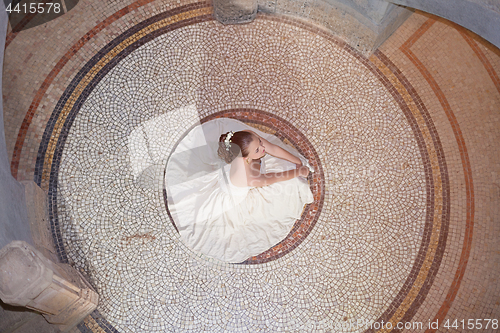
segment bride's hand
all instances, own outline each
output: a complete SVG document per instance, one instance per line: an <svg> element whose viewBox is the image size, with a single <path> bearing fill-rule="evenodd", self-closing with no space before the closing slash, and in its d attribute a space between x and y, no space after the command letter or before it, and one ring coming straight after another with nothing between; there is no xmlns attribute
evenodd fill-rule
<svg viewBox="0 0 500 333"><path fill-rule="evenodd" d="M301 166L297 168L298 170L299 176L306 177L308 176L310 171L308 167L304 166Z"/></svg>

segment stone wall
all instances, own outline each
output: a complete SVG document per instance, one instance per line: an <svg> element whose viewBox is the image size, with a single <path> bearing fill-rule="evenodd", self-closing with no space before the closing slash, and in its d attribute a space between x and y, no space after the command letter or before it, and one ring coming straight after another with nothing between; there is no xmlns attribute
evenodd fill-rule
<svg viewBox="0 0 500 333"><path fill-rule="evenodd" d="M24 186L13 178L11 174L9 161L6 148L4 127L3 122L3 104L2 95L0 95L0 217L0 248L14 240L23 240L33 245L33 242L30 233L30 229L25 200ZM0 53L0 63L3 63L4 49L8 20L3 0L0 3L0 44L2 45ZM0 69L0 76L1 78L3 65Z"/></svg>
<svg viewBox="0 0 500 333"><path fill-rule="evenodd" d="M493 44L500 49L500 1L496 0L386 0L392 3L407 6L445 18L458 24L474 32Z"/></svg>

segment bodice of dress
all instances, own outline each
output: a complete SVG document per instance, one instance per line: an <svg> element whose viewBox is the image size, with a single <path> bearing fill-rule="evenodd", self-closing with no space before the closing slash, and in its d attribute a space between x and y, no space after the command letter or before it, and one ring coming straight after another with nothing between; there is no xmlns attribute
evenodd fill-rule
<svg viewBox="0 0 500 333"><path fill-rule="evenodd" d="M251 187L240 187L233 184L230 179L230 174L231 164L227 164L221 168L219 174L220 172L219 179L219 183L223 191L229 195L234 196L238 198L244 198L248 193Z"/></svg>

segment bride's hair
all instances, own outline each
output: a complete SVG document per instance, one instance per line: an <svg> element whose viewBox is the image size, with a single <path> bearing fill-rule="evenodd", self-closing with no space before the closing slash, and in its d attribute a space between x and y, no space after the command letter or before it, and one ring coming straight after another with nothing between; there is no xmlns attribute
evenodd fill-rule
<svg viewBox="0 0 500 333"><path fill-rule="evenodd" d="M238 156L241 150L242 157L247 157L249 152L248 151L248 145L252 142L253 138L251 133L243 131L239 131L234 133L230 138L229 149L226 145L225 141L227 136L229 132L221 135L219 141L218 156L222 159L229 164Z"/></svg>

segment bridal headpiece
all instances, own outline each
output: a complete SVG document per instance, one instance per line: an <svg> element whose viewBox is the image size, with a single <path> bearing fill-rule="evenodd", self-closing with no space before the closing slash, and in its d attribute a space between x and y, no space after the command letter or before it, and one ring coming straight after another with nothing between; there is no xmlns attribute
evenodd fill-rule
<svg viewBox="0 0 500 333"><path fill-rule="evenodd" d="M224 141L226 149L226 151L229 151L230 148L231 138L234 134L234 133L235 132L231 131L229 132L228 132Z"/></svg>

